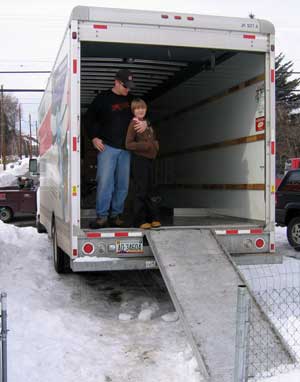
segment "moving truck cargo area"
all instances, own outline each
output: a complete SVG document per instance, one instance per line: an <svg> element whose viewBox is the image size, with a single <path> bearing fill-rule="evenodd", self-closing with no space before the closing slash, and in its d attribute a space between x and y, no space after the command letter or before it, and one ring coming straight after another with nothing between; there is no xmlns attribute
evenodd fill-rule
<svg viewBox="0 0 300 382"><path fill-rule="evenodd" d="M257 129L256 121L260 106L259 102L264 93L264 54L210 50L206 49L99 43L91 44L82 43L81 52L81 113L83 114L97 92L113 86L115 74L120 67L130 68L134 74L136 86L132 93L145 99L149 105L150 117L158 133L160 144L160 154L157 160L155 176L156 184L162 199L161 205L172 211L172 219L167 219L167 225L176 224L174 214L191 214L186 222L181 219L184 225L199 225L198 213L197 209L209 209L214 213L221 215L264 222L266 214L265 203L265 131L261 128ZM82 144L81 163L82 210L93 208L86 214L83 210L81 216L81 226L87 229L88 225L83 216L88 216L89 221L95 214L95 193L91 194L89 187L95 180L96 151L92 146L86 132L86 127L83 122L81 132L81 140Z"/></svg>
<svg viewBox="0 0 300 382"><path fill-rule="evenodd" d="M74 271L151 268L156 266L153 255L143 231L130 227L119 229L107 228L100 230L89 229L89 223L96 218L96 153L87 134L86 112L97 94L113 87L116 73L121 68L131 69L136 86L131 94L144 99L148 103L149 118L155 127L160 143L160 150L155 167L155 188L159 202L163 232L174 229L210 229L230 254L274 254L275 142L274 95L274 29L269 21L194 15L85 7L76 7L73 12L40 107L41 186L40 191L40 221L53 238L56 269L63 272L66 261ZM132 203L131 188L125 206L125 220L130 222ZM136 252L129 248L140 248Z"/></svg>

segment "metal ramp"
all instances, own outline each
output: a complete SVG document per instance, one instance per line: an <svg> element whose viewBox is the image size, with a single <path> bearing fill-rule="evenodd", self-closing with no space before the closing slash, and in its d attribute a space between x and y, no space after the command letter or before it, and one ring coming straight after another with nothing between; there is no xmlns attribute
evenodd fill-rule
<svg viewBox="0 0 300 382"><path fill-rule="evenodd" d="M234 372L237 292L238 286L243 282L226 254L219 245L209 229L173 229L172 230L148 231L146 235L174 304L183 324L187 336L196 356L202 376L211 382L233 382Z"/></svg>

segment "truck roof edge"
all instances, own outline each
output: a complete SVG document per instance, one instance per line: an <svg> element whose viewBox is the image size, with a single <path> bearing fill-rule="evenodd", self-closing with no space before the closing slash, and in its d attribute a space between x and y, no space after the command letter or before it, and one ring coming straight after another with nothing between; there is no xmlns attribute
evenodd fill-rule
<svg viewBox="0 0 300 382"><path fill-rule="evenodd" d="M128 12L130 11L135 12L143 12L140 10L130 9L126 9L103 7L76 6L72 10L70 18L70 22L72 20L93 21L91 16L94 10L102 8L105 12L116 10L114 11ZM266 34L275 34L275 28L273 24L269 21L262 19L255 19L237 17L223 16L206 15L200 14L192 14L199 17L206 17L210 19L215 25L216 19L222 20L229 19L234 19L238 20L239 19L244 22L251 21L251 20L259 24L260 28L259 32ZM159 11L153 11L143 11L148 12L159 13ZM175 14L174 12L163 12L166 13L170 13ZM187 15L189 15L185 12L179 12ZM220 29L224 29L224 27Z"/></svg>

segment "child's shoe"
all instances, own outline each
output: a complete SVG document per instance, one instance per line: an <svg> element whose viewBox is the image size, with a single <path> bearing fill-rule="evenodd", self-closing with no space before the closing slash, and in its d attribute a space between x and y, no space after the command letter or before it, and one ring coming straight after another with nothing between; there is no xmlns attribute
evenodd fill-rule
<svg viewBox="0 0 300 382"><path fill-rule="evenodd" d="M141 229L150 229L151 228L151 224L146 222L146 223L141 224L139 227Z"/></svg>
<svg viewBox="0 0 300 382"><path fill-rule="evenodd" d="M160 221L154 221L151 223L151 227L153 228L157 228L161 227L161 225Z"/></svg>

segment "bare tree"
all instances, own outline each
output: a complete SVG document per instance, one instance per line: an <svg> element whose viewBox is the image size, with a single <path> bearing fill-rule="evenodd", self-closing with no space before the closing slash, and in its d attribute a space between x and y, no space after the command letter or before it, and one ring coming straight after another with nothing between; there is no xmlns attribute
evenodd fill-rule
<svg viewBox="0 0 300 382"><path fill-rule="evenodd" d="M3 107L5 127L5 137L4 135L5 143L5 151L7 156L13 155L17 155L17 151L18 143L17 138L16 125L18 121L21 114L19 114L19 106L18 99L11 95L4 93L3 98L3 105L0 105ZM2 136L0 134L0 148L3 147L1 142ZM1 154L2 156L2 151Z"/></svg>

